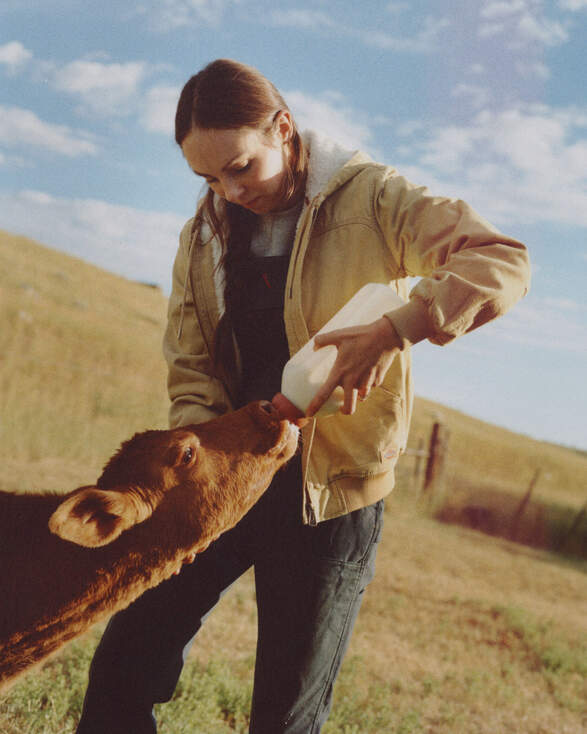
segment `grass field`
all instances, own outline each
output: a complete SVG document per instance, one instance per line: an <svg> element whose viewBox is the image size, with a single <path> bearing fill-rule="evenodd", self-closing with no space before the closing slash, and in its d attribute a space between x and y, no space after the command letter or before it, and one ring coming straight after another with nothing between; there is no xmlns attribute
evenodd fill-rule
<svg viewBox="0 0 587 734"><path fill-rule="evenodd" d="M400 465L398 486L387 503L385 528L375 581L370 586L335 694L335 704L324 734L579 734L587 730L587 582L579 545L562 555L454 525L440 523L421 511L410 458ZM162 292L143 284L132 283L20 237L0 233L0 489L69 489L94 480L110 454L134 431L166 425L165 368L159 353L166 306ZM549 528L555 513L562 513L558 526L566 528L587 500L587 457L582 453L514 434L427 401L417 400L410 446L428 438L432 423L440 415L451 430L445 504L458 520L458 509L479 502L510 520L537 469L541 469L528 513L535 527ZM158 708L161 734L246 732L256 636L255 586L249 573L227 594L201 631L172 702ZM90 658L101 629L96 629L38 670L33 671L0 700L0 734L68 734L76 728Z"/></svg>

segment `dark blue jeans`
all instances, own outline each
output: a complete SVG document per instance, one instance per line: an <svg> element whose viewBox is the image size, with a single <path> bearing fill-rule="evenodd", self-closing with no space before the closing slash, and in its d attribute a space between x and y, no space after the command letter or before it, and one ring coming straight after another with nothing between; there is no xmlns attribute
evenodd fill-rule
<svg viewBox="0 0 587 734"><path fill-rule="evenodd" d="M178 575L147 592L129 607L112 618L94 656L78 734L155 734L156 726L152 711L153 704L171 699L189 647L202 622L224 591L253 564L254 568L258 610L258 638L250 732L257 734L318 734L330 711L333 685L347 647L366 586L373 577L376 549L382 528L383 502L312 527L301 523L300 461L298 456L278 474L263 497L236 527L223 535Z"/></svg>

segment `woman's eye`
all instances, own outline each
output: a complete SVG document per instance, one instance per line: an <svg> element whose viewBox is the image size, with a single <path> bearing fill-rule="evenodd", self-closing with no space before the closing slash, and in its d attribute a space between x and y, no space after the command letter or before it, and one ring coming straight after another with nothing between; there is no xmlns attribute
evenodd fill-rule
<svg viewBox="0 0 587 734"><path fill-rule="evenodd" d="M252 163L253 162L249 161L245 164L235 169L236 174L237 173L242 173L250 169Z"/></svg>
<svg viewBox="0 0 587 734"><path fill-rule="evenodd" d="M190 463L194 455L193 448L190 447L185 450L182 459L182 463L186 464Z"/></svg>

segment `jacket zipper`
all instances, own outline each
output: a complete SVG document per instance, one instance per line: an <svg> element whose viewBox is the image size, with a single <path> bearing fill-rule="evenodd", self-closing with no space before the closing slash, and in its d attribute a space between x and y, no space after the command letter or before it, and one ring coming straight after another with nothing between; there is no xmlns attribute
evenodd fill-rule
<svg viewBox="0 0 587 734"><path fill-rule="evenodd" d="M318 214L320 204L314 200L310 216L310 220L307 226L301 234L300 240L293 265L292 274L288 297L290 301L293 297L293 289L294 279L293 275L297 267L301 252L304 238L309 238ZM313 507L307 485L306 471L303 476L304 492L305 499L304 504L305 515L310 526L314 527L318 524L315 511ZM315 421L310 437L308 452L308 461L315 428Z"/></svg>
<svg viewBox="0 0 587 734"><path fill-rule="evenodd" d="M308 487L309 458L316 427L316 421L313 420L312 425L309 431L308 441L306 459L307 457L306 469L303 473L302 482L303 480L304 506L305 516L309 525L314 527L318 524L315 511L313 507Z"/></svg>

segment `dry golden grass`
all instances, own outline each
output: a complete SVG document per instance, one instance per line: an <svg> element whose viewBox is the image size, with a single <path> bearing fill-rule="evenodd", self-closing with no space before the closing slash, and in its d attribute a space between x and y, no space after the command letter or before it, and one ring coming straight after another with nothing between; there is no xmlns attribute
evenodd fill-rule
<svg viewBox="0 0 587 734"><path fill-rule="evenodd" d="M433 422L439 420L448 426L450 434L447 476L448 484L472 484L481 488L488 487L523 496L537 468L541 470L534 494L535 498L550 502L557 502L579 509L587 500L587 453L545 442L537 441L528 437L468 416L458 411L422 398L416 398L414 416L409 443L415 446L421 437L427 442Z"/></svg>
<svg viewBox="0 0 587 734"><path fill-rule="evenodd" d="M391 497L387 502L385 529L379 553L376 577L368 590L343 671L352 677L354 704L368 709L374 704L387 712L387 728L361 730L361 734L401 730L403 720L405 730L433 734L580 734L587 724L587 641L584 634L587 615L587 584L584 569L563 563L554 556L465 529L442 525L415 512L406 497ZM191 657L202 663L219 656L241 664L253 660L256 636L256 612L252 573L242 578L221 602L200 633ZM348 686L343 684L342 696L348 696ZM343 704L338 697L333 714ZM412 714L412 728L406 728Z"/></svg>
<svg viewBox="0 0 587 734"><path fill-rule="evenodd" d="M108 456L134 431L166 426L165 368L159 351L165 319L166 301L160 290L120 278L73 258L40 246L30 240L0 232L0 451L3 459L32 461L29 482L51 487L43 478L44 462L60 458L70 466L71 476L78 476L84 468L93 479ZM2 486L8 488L3 475Z"/></svg>
<svg viewBox="0 0 587 734"><path fill-rule="evenodd" d="M400 467L398 488L387 502L386 521L375 580L369 589L336 694L335 706L325 734L380 734L384 732L442 734L578 734L587 730L586 647L587 589L585 565L456 526L441 525L417 510L411 481L412 459L404 458ZM0 232L0 489L68 489L95 480L110 453L134 431L166 425L165 370L159 347L165 320L165 299L157 289L129 282L19 237ZM543 469L535 493L540 502L564 505L574 512L586 501L587 457L583 454L520 436L427 401L417 400L410 445L417 445L420 435L427 441L433 420L441 413L451 432L447 484L449 497L458 503L504 491L519 501L537 467ZM233 587L204 626L192 653L193 661L226 660L242 675L250 678L256 637L256 615L252 574L247 574ZM18 731L20 725L2 715L0 731ZM46 728L47 734L71 729Z"/></svg>

